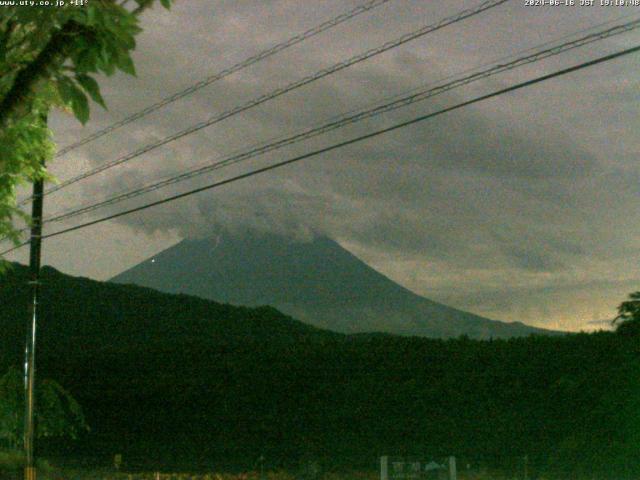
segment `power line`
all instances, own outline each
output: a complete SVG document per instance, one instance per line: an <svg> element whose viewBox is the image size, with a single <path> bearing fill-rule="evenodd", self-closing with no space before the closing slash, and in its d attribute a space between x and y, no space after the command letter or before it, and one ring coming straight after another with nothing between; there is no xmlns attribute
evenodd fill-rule
<svg viewBox="0 0 640 480"><path fill-rule="evenodd" d="M48 189L45 193L50 194L77 182L90 177L131 160L146 153L240 113L332 74L428 34L498 6L511 0L488 0L475 7L463 10L434 24L424 26L417 30L408 33L394 40L388 42L336 64L258 97L250 101L162 139L112 161L81 174ZM27 199L19 203L20 207L31 199Z"/></svg>
<svg viewBox="0 0 640 480"><path fill-rule="evenodd" d="M61 221L136 197L224 167L316 136L346 125L424 100L445 92L511 69L541 60L590 43L634 30L640 26L640 20L635 20L549 48L504 64L495 65L490 69L425 90L414 89L402 98L398 95L391 97L397 101L356 113L351 112L335 117L336 120L310 130L306 130L292 136L281 138L270 143L262 144L209 165L202 166L179 175L173 175L154 183L117 194L107 199L78 208L70 208L44 220L48 223ZM613 22L608 21L561 37L563 39ZM524 52L533 51L554 42L546 42L541 45L524 50ZM496 61L514 57L513 56L503 57ZM478 67L463 72L477 70ZM450 76L442 80L456 77Z"/></svg>
<svg viewBox="0 0 640 480"><path fill-rule="evenodd" d="M415 92L382 105L338 118L325 124L270 143L264 144L244 152L230 156L222 160L176 175L171 176L163 180L116 195L96 203L62 212L46 219L47 223L58 222L136 197L210 172L317 136L342 127L395 110L486 78L563 53L567 51L640 28L640 19L633 21L582 37L514 60L510 62L496 65L488 69L428 89Z"/></svg>
<svg viewBox="0 0 640 480"><path fill-rule="evenodd" d="M353 144L393 131L400 129L467 106L561 76L640 51L640 45L592 60L504 88L440 110L372 132L310 152L261 168L201 187L140 206L55 232L42 236L43 239L57 236L101 223L186 197L276 169L309 158ZM13 248L0 253L3 256L29 243L25 242Z"/></svg>
<svg viewBox="0 0 640 480"><path fill-rule="evenodd" d="M351 19L359 15L372 10L392 0L371 0L318 25L283 42L275 45L230 67L212 75L143 109L84 138L63 148L57 153L56 157L62 156L69 152L95 140L117 129L143 117L163 107L195 92L200 89L267 58Z"/></svg>
<svg viewBox="0 0 640 480"><path fill-rule="evenodd" d="M450 74L401 93L390 96L386 96L373 102L369 102L366 106L370 107L384 101L390 101L420 91L424 90L424 88L437 83L453 79L461 75L478 71L478 70L500 62L504 62L525 54L525 53L538 51L543 48L571 38L577 35L592 31L605 26L610 25L625 19L639 16L636 14L628 14L619 16L605 22L598 23L558 37L532 47L526 48L470 68L465 69L454 74ZM348 112L345 112L329 118L331 120L341 118L355 112L359 109L352 109Z"/></svg>

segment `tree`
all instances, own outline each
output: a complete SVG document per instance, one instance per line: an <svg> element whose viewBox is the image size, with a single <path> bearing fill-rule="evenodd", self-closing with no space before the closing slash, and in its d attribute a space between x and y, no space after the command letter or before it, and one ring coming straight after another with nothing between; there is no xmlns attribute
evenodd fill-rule
<svg viewBox="0 0 640 480"><path fill-rule="evenodd" d="M36 434L38 438L49 437L61 437L65 436L76 438L78 434L88 429L81 407L71 394L55 381L49 380L43 380L38 386L37 390L36 413ZM17 368L10 368L0 379L0 440L10 448L17 448L22 435L24 416L24 387L22 373Z"/></svg>
<svg viewBox="0 0 640 480"><path fill-rule="evenodd" d="M613 321L614 324L620 322L617 328L617 333L628 335L636 335L640 334L640 291L629 294L629 300L621 303L618 308L618 316Z"/></svg>
<svg viewBox="0 0 640 480"><path fill-rule="evenodd" d="M28 216L16 205L15 194L17 186L39 179L52 179L47 173L45 165L53 156L55 149L51 133L46 124L47 113L53 106L70 110L83 125L89 118L89 98L106 109L95 75L99 74L112 75L118 70L135 76L135 69L130 55L135 47L135 37L141 30L138 19L140 12L153 4L154 0L135 0L136 7L132 10L125 8L128 0L118 3L113 0L93 0L82 6L67 5L60 7L30 7L24 6L4 7L0 13L0 238L7 238L17 243L21 235L14 225L17 219L29 220ZM165 8L169 8L172 0L159 0Z"/></svg>

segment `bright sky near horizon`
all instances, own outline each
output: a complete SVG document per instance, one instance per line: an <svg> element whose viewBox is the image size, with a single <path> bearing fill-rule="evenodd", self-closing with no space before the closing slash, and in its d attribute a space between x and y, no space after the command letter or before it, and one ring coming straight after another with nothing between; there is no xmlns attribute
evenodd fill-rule
<svg viewBox="0 0 640 480"><path fill-rule="evenodd" d="M390 278L428 298L490 318L562 330L601 329L630 291L640 290L640 170L637 163L640 152L640 53L471 106L374 139L234 184L44 242L44 262L70 274L105 280L187 237L212 235L223 229L260 228L306 238L314 232L326 234ZM527 0L514 0L358 64L51 195L45 201L45 214L80 206L208 162L265 141L322 124L327 119L498 60L607 22L593 32L640 17L640 7L585 5L529 6ZM119 75L101 81L108 112L93 105L92 118L84 129L69 115L55 113L50 122L59 146L67 145L144 107L361 3L353 0L294 1L290 0L177 1L170 12L158 7L144 14L135 58L138 78ZM437 2L395 0L229 77L56 160L51 169L61 181L403 34L481 3L469 0ZM524 80L639 44L639 29L471 85L397 111L264 156L50 228L48 232L204 184L318 148ZM28 252L24 249L7 258L25 262Z"/></svg>

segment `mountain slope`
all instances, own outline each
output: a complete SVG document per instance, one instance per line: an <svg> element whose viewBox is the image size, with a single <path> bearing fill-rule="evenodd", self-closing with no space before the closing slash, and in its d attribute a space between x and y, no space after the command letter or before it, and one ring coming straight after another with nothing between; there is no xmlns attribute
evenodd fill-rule
<svg viewBox="0 0 640 480"><path fill-rule="evenodd" d="M487 342L465 339L443 340L376 334L347 336L310 327L268 308L235 307L184 295L171 295L132 285L120 285L72 277L44 267L42 278L41 315L38 321L37 378L54 378L83 405L91 430L76 441L38 439L38 454L47 459L51 455L108 465L116 452L123 454L125 469L150 471L254 469L256 457L265 456L268 470L294 468L302 459L318 459L331 469L377 469L379 455L388 453L435 458L455 454L464 465L505 470L498 478L512 476L527 454L533 478L636 478L640 469L637 452L640 354L637 337L610 333L531 337ZM29 301L28 268L16 265L0 277L0 373L22 362Z"/></svg>
<svg viewBox="0 0 640 480"><path fill-rule="evenodd" d="M286 313L315 326L345 333L377 332L445 338L466 335L473 338L501 338L548 332L518 323L507 323L494 321L440 304L415 294L376 271L329 238L319 237L306 244L271 234L246 233L242 235L227 235L205 240L185 240L113 278L112 282L137 284L170 293L184 293L218 301L250 306L271 305Z"/></svg>
<svg viewBox="0 0 640 480"><path fill-rule="evenodd" d="M37 374L40 379L55 379L72 393L84 408L91 431L78 443L69 443L73 455L112 459L114 452L123 452L130 463L133 458L148 468L161 460L175 466L186 460L197 461L196 446L215 458L224 458L231 442L239 457L256 458L242 452L245 443L265 441L253 432L252 419L257 417L272 430L274 418L285 428L293 429L287 413L300 409L300 396L291 393L305 390L295 382L307 381L307 366L301 358L302 352L345 341L345 336L311 327L284 315L271 307L252 308L231 306L184 295L172 295L133 285L120 285L65 275L50 267L43 267L41 277L40 316L38 320ZM9 270L0 274L0 375L10 366L19 366L22 360L30 297L28 268L14 263ZM53 438L50 443L40 439L38 448L69 456L65 442ZM291 448L292 440L286 440L286 447ZM153 462L143 463L154 454Z"/></svg>

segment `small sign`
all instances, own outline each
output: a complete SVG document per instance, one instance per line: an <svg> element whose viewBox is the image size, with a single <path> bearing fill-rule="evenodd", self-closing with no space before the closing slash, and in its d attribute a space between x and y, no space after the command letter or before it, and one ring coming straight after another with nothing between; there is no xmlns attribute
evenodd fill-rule
<svg viewBox="0 0 640 480"><path fill-rule="evenodd" d="M445 476L447 472L447 466L436 462L432 460L424 460L410 459L398 457L386 457L381 457L381 480L423 480ZM455 460L451 457L448 459L450 466L453 459L453 475L450 479L455 479Z"/></svg>

